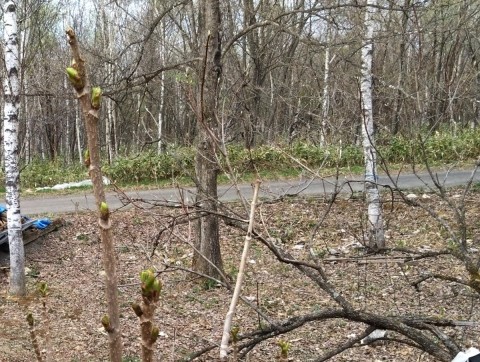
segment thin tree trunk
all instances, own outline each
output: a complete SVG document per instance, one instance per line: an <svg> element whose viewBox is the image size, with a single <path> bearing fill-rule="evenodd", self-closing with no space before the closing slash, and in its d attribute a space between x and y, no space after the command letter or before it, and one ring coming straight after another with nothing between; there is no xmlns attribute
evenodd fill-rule
<svg viewBox="0 0 480 362"><path fill-rule="evenodd" d="M75 119L76 139L77 145L79 160L80 164L83 164L84 162L82 144L81 140L80 125L81 119L79 113L80 112L78 108L76 108L75 111Z"/></svg>
<svg viewBox="0 0 480 362"><path fill-rule="evenodd" d="M18 76L20 72L16 8L16 2L10 0L4 2L3 12L4 30L4 56L6 71L6 75L4 79L4 151L7 217L7 221L10 256L10 283L9 290L12 295L26 295L25 268L25 262L21 220L19 188L20 183L18 137L20 96L20 85Z"/></svg>
<svg viewBox="0 0 480 362"><path fill-rule="evenodd" d="M106 100L107 115L105 118L105 142L107 150L107 160L109 164L113 161L113 157L111 141L112 140L111 131L112 127L111 124L111 114L112 112L110 103L111 103L109 99Z"/></svg>
<svg viewBox="0 0 480 362"><path fill-rule="evenodd" d="M375 249L384 248L385 244L384 231L380 196L377 183L377 157L375 145L372 92L373 82L372 84L373 40L373 36L375 23L373 18L376 0L367 0L367 4L365 16L365 39L364 37L361 58L361 91L363 122L362 123L362 131L365 166L365 189L368 212L368 228L369 246Z"/></svg>
<svg viewBox="0 0 480 362"><path fill-rule="evenodd" d="M73 29L69 28L67 32L68 40L74 59L74 66L66 69L71 71L69 76L73 86L75 88L84 117L88 143L89 158L85 161L88 165L99 217L98 223L103 249L103 264L105 271L105 285L108 309L108 314L102 318L102 323L109 337L110 362L122 362L122 339L120 328L116 267L116 257L109 210L106 201L101 168L100 155L98 120L99 122L98 110L100 106L101 91L97 89L99 94L95 95L90 87L83 59L80 54L78 43Z"/></svg>
<svg viewBox="0 0 480 362"><path fill-rule="evenodd" d="M72 128L71 123L71 119L69 110L71 109L70 104L70 99L66 97L65 104L66 109L65 116L65 121L66 125L65 130L64 151L63 153L64 157L64 161L68 164L70 163L72 156L70 153L70 149L71 129ZM67 88L67 80L65 79L64 85L66 90Z"/></svg>
<svg viewBox="0 0 480 362"><path fill-rule="evenodd" d="M322 116L320 134L320 146L322 147L326 146L326 139L327 127L329 123L328 119L329 111L329 84L330 72L329 68L330 62L330 48L328 44L325 49L324 72L324 81L322 95ZM330 41L330 21L331 20L327 19L326 39L327 45Z"/></svg>
<svg viewBox="0 0 480 362"><path fill-rule="evenodd" d="M157 155L163 153L164 143L162 139L163 136L162 131L164 120L165 96L165 74L163 71L160 76L160 101L158 117L157 132L158 141L157 150ZM161 63L163 67L165 64L165 52L166 36L165 32L166 32L165 22L162 18L161 27L161 38L160 53Z"/></svg>
<svg viewBox="0 0 480 362"><path fill-rule="evenodd" d="M409 34L407 33L408 27L408 21L409 17L408 13L410 5L411 0L404 0L403 10L402 17L402 29L401 42L399 48L399 71L397 85L397 94L395 98L394 110L395 110L392 127L392 132L395 136L398 133L400 125L400 114L403 107L404 99L403 91L406 75L406 52Z"/></svg>
<svg viewBox="0 0 480 362"><path fill-rule="evenodd" d="M28 164L32 161L32 152L34 145L32 134L32 123L31 118L28 112L29 110L29 101L27 97L24 97L24 105L23 112L25 119L25 138L24 143L25 147L24 151L25 163ZM26 81L24 84L26 90Z"/></svg>
<svg viewBox="0 0 480 362"><path fill-rule="evenodd" d="M244 50L245 58L244 70L246 67L246 54L248 53L250 57L249 67L250 71L250 77L248 85L245 89L246 94L245 99L247 109L246 116L244 120L244 140L245 148L249 149L256 145L256 128L258 127L260 106L262 81L263 77L262 60L257 30L251 30L246 36L248 51ZM253 0L244 0L243 4L245 16L244 17L244 27L246 28L256 23L255 9Z"/></svg>
<svg viewBox="0 0 480 362"><path fill-rule="evenodd" d="M221 74L221 42L220 25L221 17L219 0L203 0L201 12L205 18L200 20L204 51L204 59L199 68L199 74L201 74L201 87L197 104L197 126L198 130L196 164L197 192L196 203L208 213L197 220L196 230L195 250L193 261L193 269L197 272L216 278L220 278L223 270L219 239L219 231L218 218L216 214L218 198L217 191L217 178L219 167L215 153L217 128L216 112L218 85Z"/></svg>
<svg viewBox="0 0 480 362"><path fill-rule="evenodd" d="M109 98L105 100L106 106L105 129L105 143L107 151L108 163L111 163L115 157L115 151L114 138L112 134L114 122L114 105L112 100ZM108 21L106 8L107 2L102 0L101 5L101 17L103 42L108 59L112 60L113 56L112 36L113 32ZM113 85L114 81L114 67L111 60L106 65L106 70L107 77L110 77Z"/></svg>

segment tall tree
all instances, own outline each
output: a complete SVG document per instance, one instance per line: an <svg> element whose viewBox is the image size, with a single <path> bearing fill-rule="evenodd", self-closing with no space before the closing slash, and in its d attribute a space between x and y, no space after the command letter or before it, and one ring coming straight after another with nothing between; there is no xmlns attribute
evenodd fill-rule
<svg viewBox="0 0 480 362"><path fill-rule="evenodd" d="M8 234L10 253L10 293L14 295L26 295L24 250L23 241L20 208L19 185L20 181L18 136L19 120L20 91L19 74L20 69L17 28L16 1L9 0L4 2L3 12L4 28L4 56L6 71L4 82L4 141L7 220Z"/></svg>
<svg viewBox="0 0 480 362"><path fill-rule="evenodd" d="M246 58L244 67L246 72L249 69L250 76L246 87L244 87L247 94L244 102L246 110L246 116L244 128L244 139L246 148L250 148L255 145L255 131L258 126L259 110L261 98L261 89L264 77L262 67L264 64L260 50L259 38L257 29L253 29L247 33L246 38L247 49L243 50L246 57L247 52L250 60L247 69ZM253 0L243 0L244 14L244 28L252 26L257 22L256 17L254 4Z"/></svg>
<svg viewBox="0 0 480 362"><path fill-rule="evenodd" d="M377 156L375 143L372 94L373 80L372 72L373 52L373 37L375 25L374 18L376 0L367 0L367 6L365 10L365 35L363 40L361 56L361 85L362 123L362 132L365 167L365 188L368 211L368 228L369 246L373 248L383 248L385 244L384 231L380 196L377 183Z"/></svg>
<svg viewBox="0 0 480 362"><path fill-rule="evenodd" d="M327 129L329 122L328 116L329 116L329 96L330 88L329 90L330 76L330 48L328 44L330 40L330 36L331 28L330 20L327 16L326 23L326 35L327 45L325 49L324 71L322 95L322 115L320 133L320 146L326 146L326 137Z"/></svg>
<svg viewBox="0 0 480 362"><path fill-rule="evenodd" d="M222 73L221 56L221 36L220 31L221 17L219 0L203 0L200 4L201 51L204 55L198 70L200 87L197 99L197 134L196 175L197 191L196 204L206 211L206 215L199 218L196 227L195 251L193 261L193 270L209 276L218 278L223 269L219 239L219 231L218 218L216 214L218 198L217 191L217 177L219 170L216 154L217 124L216 112L219 81Z"/></svg>

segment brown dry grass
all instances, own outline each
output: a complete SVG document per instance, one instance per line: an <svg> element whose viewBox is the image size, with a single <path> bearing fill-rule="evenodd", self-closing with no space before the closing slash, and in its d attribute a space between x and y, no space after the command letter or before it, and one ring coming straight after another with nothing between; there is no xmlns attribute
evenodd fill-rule
<svg viewBox="0 0 480 362"><path fill-rule="evenodd" d="M40 345L53 361L108 361L107 338L99 321L106 310L105 304L101 255L95 217L88 214L63 215L68 224L60 230L26 247L29 297L19 301L7 297L8 277L5 269L1 273L0 316L0 362L34 361L35 357L25 317L30 310L37 320ZM444 282L432 281L423 283L418 292L409 283L427 272L437 271L467 280L467 276L458 262L449 256L410 264L390 262L338 261L323 264L331 282L346 297L362 309L387 314L411 314L460 320L480 320L477 297L467 288ZM151 258L152 242L157 230L166 223L172 210L156 209L147 211L136 210L114 214L116 242L118 257L122 330L126 354L134 361L139 357L138 321L130 307L131 302L139 300L138 276L141 270L153 266L163 271L166 264L183 268L190 267L191 249L184 241L192 238L189 225L177 226L173 234L165 234L155 254ZM355 246L362 237L362 202L353 200L338 200L318 232L311 236L317 222L329 205L320 200L310 199L263 206L259 209L257 230L274 239L296 257L311 261L311 252L326 257L332 252L338 257L358 256L360 252ZM228 290L214 286L206 289L192 274L171 267L160 275L164 285L156 318L162 332L157 344L157 361L174 361L208 344L220 341L223 322L230 298ZM293 267L278 262L264 246L255 241L251 249L243 295L257 305L271 318L277 320L333 306L328 296ZM448 243L447 235L424 211L394 202L385 206L389 245L424 250L444 249ZM281 338L291 342L290 361L312 361L324 352L364 330L365 326L341 320L311 323ZM335 357L331 361L434 361L422 352L393 342L372 346L357 347ZM243 235L236 230L222 225L222 245L226 272L235 277L243 244ZM259 318L253 310L241 302L234 321L242 333L259 328ZM249 361L273 361L278 353L277 338L257 346L249 355ZM467 346L478 345L480 330L477 326L452 328L445 331ZM472 253L478 253L478 202L474 198L468 203ZM41 299L35 292L36 284L46 280L51 291L46 300L46 314ZM424 201L447 218L452 217L442 201L432 198ZM198 360L216 360L218 349ZM9 264L4 254L0 266Z"/></svg>

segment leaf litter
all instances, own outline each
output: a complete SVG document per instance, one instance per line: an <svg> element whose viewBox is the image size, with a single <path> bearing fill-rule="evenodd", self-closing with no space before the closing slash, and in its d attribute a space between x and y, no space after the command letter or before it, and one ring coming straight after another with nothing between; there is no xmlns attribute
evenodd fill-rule
<svg viewBox="0 0 480 362"><path fill-rule="evenodd" d="M429 280L414 288L410 283L430 273L445 273L467 281L468 277L461 264L450 256L445 256L408 263L395 253L370 259L360 257L364 234L363 203L359 200L337 200L321 226L316 224L329 205L316 199L302 199L273 204L263 204L258 210L256 230L272 239L296 258L307 261L323 259L324 268L330 283L358 309L388 315L406 315L479 322L478 296L466 287L445 281ZM8 296L8 255L1 255L0 334L0 362L33 361L35 357L25 317L28 311L34 315L41 350L52 361L108 361L108 340L99 321L106 311L100 241L97 232L95 215L76 213L61 216L66 220L66 227L26 246L26 266L35 272L27 276L29 295L21 301ZM183 241L192 237L191 225L176 225L173 234L164 233L154 254L152 249L158 229L170 220L175 211L155 207L155 209L115 212L113 216L118 264L119 288L124 355L139 361L140 352L138 320L129 305L140 298L138 276L141 270L155 266L164 285L155 318L161 332L156 345L156 360L161 361L177 361L206 346L220 341L224 319L230 300L230 292L216 285L199 283L196 276L186 271L190 266L191 248ZM242 295L271 319L275 321L335 307L328 295L292 266L280 263L263 245L256 241L252 245ZM314 361L326 352L363 333L367 326L341 319L332 319L307 324L297 330L261 343L248 354L248 361L270 361L278 357L278 339L290 341L289 361ZM425 211L399 202L384 205L388 246L428 251L445 249L450 241L445 233ZM358 345L334 357L330 361L435 361L430 356L414 348L391 341L367 346ZM225 271L232 279L236 277L244 236L239 230L221 224L221 237ZM240 327L240 334L253 331L267 324L256 312L244 303L239 303L233 324ZM479 346L480 332L478 324L445 329L447 334L454 337L466 346ZM475 218L479 213L479 205L473 198L467 204L471 249L478 248L479 225ZM453 225L453 220L445 203L432 197L421 201L433 206ZM48 282L49 294L44 299L34 291L41 281ZM202 361L218 361L218 348L196 359Z"/></svg>

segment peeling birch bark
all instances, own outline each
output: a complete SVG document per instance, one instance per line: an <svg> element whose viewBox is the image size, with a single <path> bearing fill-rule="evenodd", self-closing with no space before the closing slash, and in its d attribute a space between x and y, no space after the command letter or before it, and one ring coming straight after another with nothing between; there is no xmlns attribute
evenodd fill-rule
<svg viewBox="0 0 480 362"><path fill-rule="evenodd" d="M20 67L18 43L16 8L16 1L5 1L3 9L4 31L4 55L6 75L4 81L4 151L5 173L7 221L10 256L10 295L26 295L24 249L22 233L19 188L20 181L18 136L19 124L18 114L20 103L20 86L19 79Z"/></svg>
<svg viewBox="0 0 480 362"><path fill-rule="evenodd" d="M385 247L384 229L382 216L381 201L377 183L377 155L375 143L373 112L372 90L373 82L372 70L373 54L373 36L375 24L374 19L376 0L368 0L365 12L365 35L362 46L361 59L361 92L362 114L363 118L362 125L362 133L365 167L365 190L368 213L368 233L369 245L371 248L378 249Z"/></svg>

